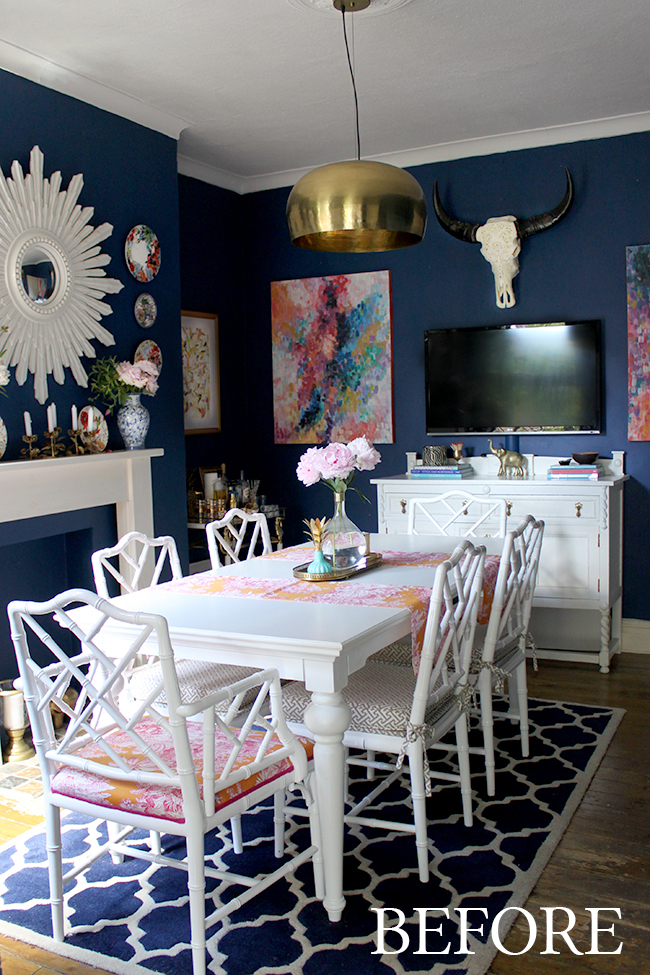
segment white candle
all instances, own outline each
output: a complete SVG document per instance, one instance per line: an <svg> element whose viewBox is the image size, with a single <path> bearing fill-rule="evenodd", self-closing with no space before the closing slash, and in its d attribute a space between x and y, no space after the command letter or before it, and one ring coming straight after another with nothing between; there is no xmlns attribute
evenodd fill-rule
<svg viewBox="0 0 650 975"><path fill-rule="evenodd" d="M47 416L48 432L53 432L54 426L52 412L52 403L47 408Z"/></svg>
<svg viewBox="0 0 650 975"><path fill-rule="evenodd" d="M71 409L71 419L72 423L71 423L73 431L77 431L78 427L78 414L77 409L74 404Z"/></svg>
<svg viewBox="0 0 650 975"><path fill-rule="evenodd" d="M4 725L6 729L17 730L21 729L25 727L23 696L22 692L18 690L4 691L2 695L3 701L3 711Z"/></svg>
<svg viewBox="0 0 650 975"><path fill-rule="evenodd" d="M57 426L57 413L56 406L53 402L51 405L52 413L53 426L52 429L56 428Z"/></svg>
<svg viewBox="0 0 650 975"><path fill-rule="evenodd" d="M32 431L31 416L29 412L25 410L24 415L25 432L27 436L32 436Z"/></svg>

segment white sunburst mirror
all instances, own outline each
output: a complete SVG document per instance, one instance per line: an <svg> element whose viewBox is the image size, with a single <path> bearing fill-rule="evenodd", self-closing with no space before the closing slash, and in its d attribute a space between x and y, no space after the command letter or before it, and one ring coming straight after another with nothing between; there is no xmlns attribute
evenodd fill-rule
<svg viewBox="0 0 650 975"><path fill-rule="evenodd" d="M4 274L0 276L0 324L7 325L7 332L0 336L0 350L6 349L9 365L16 366L15 377L18 384L23 386L29 372L33 374L35 398L42 404L48 399L48 377L51 373L57 383L63 384L68 366L79 386L87 387L88 378L80 356L95 357L95 350L90 340L97 339L105 346L114 345L114 337L101 323L101 319L113 311L102 299L107 294L117 294L124 285L116 279L108 278L102 268L112 260L97 246L113 232L112 225L105 223L94 229L88 224L94 213L93 207L82 207L76 203L83 186L83 176L73 175L67 190L61 190L61 172L54 172L49 179L43 177L43 152L35 145L30 153L30 172L26 176L17 160L11 166L12 177L5 177L0 168L0 267L4 267Z"/></svg>

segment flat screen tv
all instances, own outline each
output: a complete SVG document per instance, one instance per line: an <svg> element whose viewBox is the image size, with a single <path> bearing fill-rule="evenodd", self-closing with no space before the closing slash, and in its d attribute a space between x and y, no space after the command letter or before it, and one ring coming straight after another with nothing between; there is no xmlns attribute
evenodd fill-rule
<svg viewBox="0 0 650 975"><path fill-rule="evenodd" d="M425 332L426 434L443 435L505 433L532 434L601 433L601 384L600 321L573 322L439 329Z"/></svg>

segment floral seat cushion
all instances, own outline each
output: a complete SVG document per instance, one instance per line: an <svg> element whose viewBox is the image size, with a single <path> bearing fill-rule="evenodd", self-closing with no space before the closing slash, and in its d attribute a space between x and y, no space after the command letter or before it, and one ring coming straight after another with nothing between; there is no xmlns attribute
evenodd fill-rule
<svg viewBox="0 0 650 975"><path fill-rule="evenodd" d="M94 803L109 808L119 808L134 814L155 817L176 822L185 822L181 790L179 787L133 783L110 779L110 773L105 778L93 773L62 765L52 778L51 793ZM291 760L287 756L275 764L217 792L215 803L217 810L254 791L265 783L280 777L293 769ZM176 769L175 751L170 733L148 718L137 724L136 731L145 742L150 745L172 770ZM127 732L116 732L110 735L110 745L134 770L151 773L159 771L152 759L144 755ZM187 730L197 774L200 795L203 799L202 760L202 723L188 723ZM234 765L234 772L254 759L264 735L263 731L253 730L249 734ZM230 754L231 744L217 731L215 738L215 774L218 778ZM89 745L74 754L78 758L108 765L112 762L100 745ZM313 742L300 737L309 759L313 756ZM283 747L276 735L269 744L269 754Z"/></svg>

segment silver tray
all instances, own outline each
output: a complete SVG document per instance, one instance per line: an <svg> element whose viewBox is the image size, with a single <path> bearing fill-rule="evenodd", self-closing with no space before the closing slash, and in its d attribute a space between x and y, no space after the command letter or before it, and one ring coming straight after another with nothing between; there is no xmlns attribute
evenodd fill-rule
<svg viewBox="0 0 650 975"><path fill-rule="evenodd" d="M349 568L335 569L325 573L310 573L306 571L310 563L309 561L293 568L293 574L295 578L305 581L316 582L335 581L349 578L361 573L378 567L382 562L382 554L373 552L365 556L355 565Z"/></svg>

